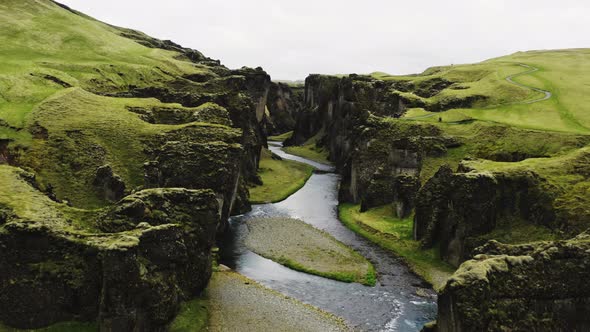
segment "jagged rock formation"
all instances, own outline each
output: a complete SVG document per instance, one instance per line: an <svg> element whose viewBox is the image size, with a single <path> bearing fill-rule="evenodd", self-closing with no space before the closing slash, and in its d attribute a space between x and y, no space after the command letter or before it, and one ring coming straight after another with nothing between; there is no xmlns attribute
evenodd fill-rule
<svg viewBox="0 0 590 332"><path fill-rule="evenodd" d="M98 212L75 209L51 200L32 186L33 176L17 168L0 165L0 180L12 185L0 195L0 265L2 269L0 276L0 322L19 328L38 328L63 320L98 320L101 330L112 331L149 330L162 332L177 312L180 302L198 294L205 286L211 274L211 248L214 243L215 230L219 222L219 205L212 190L164 189L150 189L128 196L116 205Z"/></svg>
<svg viewBox="0 0 590 332"><path fill-rule="evenodd" d="M585 331L590 329L590 320L587 309L590 302L590 290L586 282L590 265L590 238L585 233L569 241L545 242L514 246L501 244L493 241L476 250L477 255L472 260L465 262L449 280L439 296L438 305L438 317L436 331Z"/></svg>
<svg viewBox="0 0 590 332"><path fill-rule="evenodd" d="M285 144L290 145L301 144L319 133L325 134L319 140L321 144L328 148L330 158L338 167L342 175L339 200L360 203L363 210L392 202L399 217L406 217L410 214L414 204L414 198L419 187L418 176L420 172L422 158L426 155L437 155L445 152L448 147L459 145L457 141L443 135L441 130L433 126L389 121L388 118L398 117L406 111L406 101L402 98L385 82L364 76L352 75L343 78L318 75L311 75L306 80L305 107L298 115L296 128L293 135Z"/></svg>
<svg viewBox="0 0 590 332"><path fill-rule="evenodd" d="M196 50L182 47L170 41L161 41L136 31L110 26L50 0L9 1L0 8L3 46L7 51L1 60L16 63L16 70L0 75L3 102L0 106L15 109L19 114L0 119L2 134L0 141L0 256L0 322L11 327L36 328L66 320L98 321L103 331L163 331L177 312L180 302L198 295L207 284L211 271L211 252L216 232L224 231L230 214L249 210L247 182L260 182L257 172L261 148L266 145L267 97L271 84L270 77L260 68L231 70ZM39 38L38 31L54 35L53 39Z"/></svg>
<svg viewBox="0 0 590 332"><path fill-rule="evenodd" d="M439 245L442 259L456 266L470 257L474 248L483 244L479 236L492 232L503 219L514 218L549 227L555 227L555 214L552 194L544 190L544 180L532 172L507 173L499 172L482 172L454 173L449 167L442 167L420 190L416 199L417 203L414 227L414 238L422 241L422 247L428 248Z"/></svg>
<svg viewBox="0 0 590 332"><path fill-rule="evenodd" d="M275 83L273 82L270 88L267 101L268 116L267 117L268 121L267 128L269 135L279 135L291 131L295 128L297 115L303 107L304 95L304 86L290 85L283 83Z"/></svg>
<svg viewBox="0 0 590 332"><path fill-rule="evenodd" d="M97 168L95 178L92 184L96 187L99 194L109 201L115 202L119 200L124 196L125 192L125 184L121 178L121 177L113 173L113 171L110 165L104 165Z"/></svg>

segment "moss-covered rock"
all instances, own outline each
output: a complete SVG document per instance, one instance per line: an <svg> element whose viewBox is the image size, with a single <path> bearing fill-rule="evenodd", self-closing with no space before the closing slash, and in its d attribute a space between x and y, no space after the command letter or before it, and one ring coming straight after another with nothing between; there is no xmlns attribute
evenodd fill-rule
<svg viewBox="0 0 590 332"><path fill-rule="evenodd" d="M457 266L471 255L473 249L482 244L478 236L492 232L502 219L513 218L526 221L543 227L554 228L555 214L552 204L554 198L550 193L545 191L543 184L547 181L532 172L505 173L501 172L479 172L455 173L444 165L420 190L416 199L416 211L414 225L414 238L422 241L422 247L430 248L436 245L440 246L441 257L451 264Z"/></svg>
<svg viewBox="0 0 590 332"><path fill-rule="evenodd" d="M197 189L211 188L216 192L221 208L222 223L220 231L225 227L237 196L241 197L240 202L247 202L247 193L241 185L244 180L241 171L240 162L245 156L244 150L240 144L240 132L234 129L222 128L215 128L210 131L202 131L200 127L188 127L168 132L159 136L151 142L149 151L150 159L144 166L145 170L145 186L149 188L178 187Z"/></svg>
<svg viewBox="0 0 590 332"><path fill-rule="evenodd" d="M479 254L472 260L465 262L448 281L438 300L437 331L584 331L590 328L588 309L590 301L590 290L586 282L590 268L590 242L586 235L568 241L548 242L517 246L511 246L492 243L478 250Z"/></svg>
<svg viewBox="0 0 590 332"><path fill-rule="evenodd" d="M268 120L267 129L269 135L279 135L291 131L295 128L297 116L303 106L304 98L304 85L290 85L283 83L275 83L273 82L270 88L267 101Z"/></svg>
<svg viewBox="0 0 590 332"><path fill-rule="evenodd" d="M211 274L211 249L214 243L215 230L219 222L219 207L215 194L209 190L169 189L153 189L142 191L125 198L114 207L96 211L79 210L51 200L31 185L23 171L9 166L0 166L0 182L5 190L0 196L1 215L0 232L0 263L2 270L0 277L0 320L7 325L18 328L36 328L67 320L98 321L102 329L114 331L125 330L163 330L176 314L180 302L196 295L204 288Z"/></svg>
<svg viewBox="0 0 590 332"><path fill-rule="evenodd" d="M444 154L448 147L459 145L456 140L445 136L441 130L431 125L404 122L393 119L404 113L407 107L406 101L392 90L390 83L364 76L352 75L343 78L331 76L311 75L306 79L305 106L298 114L296 128L291 138L286 141L286 145L298 145L317 135L322 135L315 142L329 151L329 159L334 162L342 175L339 197L341 201L360 203L363 211L373 207L392 203L396 205L395 211L403 218L408 216L413 208L414 198L419 187L418 175L420 174L422 160L425 156Z"/></svg>

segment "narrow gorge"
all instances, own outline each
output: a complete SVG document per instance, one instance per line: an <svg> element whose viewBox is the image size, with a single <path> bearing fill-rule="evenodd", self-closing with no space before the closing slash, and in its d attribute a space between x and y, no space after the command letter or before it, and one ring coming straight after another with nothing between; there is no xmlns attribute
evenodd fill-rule
<svg viewBox="0 0 590 332"><path fill-rule="evenodd" d="M590 289L585 282L590 273L590 122L588 118L588 76L578 74L590 69L590 50L578 49L521 52L479 63L433 67L417 75L390 75L385 73L328 75L311 74L303 81L274 81L262 67L232 69L194 49L105 23L51 0L4 0L0 5L0 257L0 331L174 331L590 331Z"/></svg>

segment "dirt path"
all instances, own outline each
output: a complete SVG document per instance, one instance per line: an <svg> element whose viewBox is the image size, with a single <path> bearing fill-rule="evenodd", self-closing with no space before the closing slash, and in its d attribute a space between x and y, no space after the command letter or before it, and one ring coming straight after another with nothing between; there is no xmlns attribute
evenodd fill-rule
<svg viewBox="0 0 590 332"><path fill-rule="evenodd" d="M533 87L514 81L514 77L515 78L519 76L531 74L538 71L539 69L535 67L521 63L519 65L530 70L511 75L505 78L506 81L514 85L524 88L545 94L543 95L545 96L531 100L514 102L487 107L488 108L503 106L507 105L524 104L530 104L547 100L552 97L552 92ZM431 117L439 115L439 112L434 113L401 119L406 120L417 120ZM454 121L450 122L444 122L450 124L459 124L463 121Z"/></svg>
<svg viewBox="0 0 590 332"><path fill-rule="evenodd" d="M512 84L525 88L538 92L545 94L543 97L531 100L519 102L511 103L512 104L530 104L550 99L552 96L552 92L533 87L528 86L517 82L513 80L515 78L519 76L526 75L533 73L540 69L524 64L518 64L521 66L530 69L527 71L511 75L506 77L506 81Z"/></svg>

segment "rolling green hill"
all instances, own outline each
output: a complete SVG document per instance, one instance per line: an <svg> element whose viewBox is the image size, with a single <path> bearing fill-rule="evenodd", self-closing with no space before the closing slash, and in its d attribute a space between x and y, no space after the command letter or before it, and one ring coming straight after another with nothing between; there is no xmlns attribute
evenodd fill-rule
<svg viewBox="0 0 590 332"><path fill-rule="evenodd" d="M128 98L125 94L134 89L166 87L174 81L176 86L190 86L192 91L209 90L183 77L199 76L214 79L219 76L213 71L218 64L194 50L184 49L170 42L157 40L136 31L111 26L48 0L9 0L0 2L0 43L2 47L0 54L0 152L14 164L34 172L43 190L53 190L58 197L80 207L93 208L104 205L104 198L99 197L90 185L97 167L108 163L127 185L128 190L143 185L143 165L147 160L147 141L167 132L181 129L192 124L202 128L222 127L232 122L228 120L214 120L214 116L197 117L174 124L142 119L141 114L155 109L197 114L199 107L185 107L176 103L163 103L154 98ZM205 108L212 107L227 112L216 105L199 103ZM222 124L204 124L199 121L213 122Z"/></svg>
<svg viewBox="0 0 590 332"><path fill-rule="evenodd" d="M406 118L432 122L438 122L439 117L445 122L454 122L470 120L511 125L523 128L584 134L590 133L590 97L586 92L590 84L590 77L584 73L590 73L590 49L570 49L562 50L519 52L511 55L497 58L474 64L433 67L418 75L408 76L393 76L382 73L373 73L374 77L389 81L395 81L404 96L421 101L427 105L448 103L450 100L472 98L476 102L466 108L459 105L435 114L425 111L424 107L411 109L405 116ZM539 69L535 72L514 76L514 82L551 92L552 96L547 100L531 103L529 102L543 97L543 93L510 83L505 79L509 76L531 71L522 64ZM403 89L409 85L412 89Z"/></svg>

